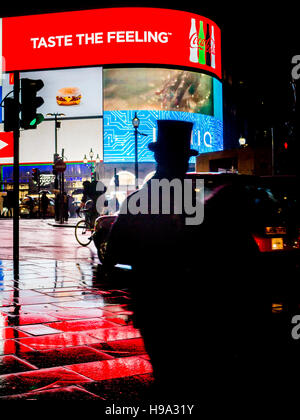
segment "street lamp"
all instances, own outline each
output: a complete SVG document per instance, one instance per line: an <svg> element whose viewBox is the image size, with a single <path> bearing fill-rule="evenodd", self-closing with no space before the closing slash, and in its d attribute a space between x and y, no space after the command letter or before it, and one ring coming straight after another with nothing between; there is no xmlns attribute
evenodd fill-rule
<svg viewBox="0 0 300 420"><path fill-rule="evenodd" d="M140 121L138 117L137 118L137 114L135 111L135 116L132 120L132 123L134 127L135 128L137 129L139 127Z"/></svg>
<svg viewBox="0 0 300 420"><path fill-rule="evenodd" d="M139 117L138 119L137 114L135 111L135 115L133 119L132 118L132 122L135 132L135 179L136 189L138 189L138 129L140 122Z"/></svg>
<svg viewBox="0 0 300 420"><path fill-rule="evenodd" d="M95 166L93 161L94 153L91 147L89 154L90 158L90 162L91 178L92 182L95 178ZM86 164L87 166L88 160L87 156L85 153L83 160L84 164ZM99 154L97 154L96 161L97 163L100 162Z"/></svg>
<svg viewBox="0 0 300 420"><path fill-rule="evenodd" d="M90 155L91 161L91 163L94 155L92 148L91 149L89 155Z"/></svg>
<svg viewBox="0 0 300 420"><path fill-rule="evenodd" d="M54 164L57 160L59 155L58 156L57 149L57 131L59 127L60 129L60 121L58 121L58 118L66 115L62 113L47 113L46 116L49 117L54 117L55 123L55 144L54 159L53 157ZM57 172L55 175L55 181L54 185L55 189L58 189L58 181Z"/></svg>
<svg viewBox="0 0 300 420"><path fill-rule="evenodd" d="M247 146L246 139L244 137L240 137L239 140L239 145L242 147L246 147Z"/></svg>
<svg viewBox="0 0 300 420"><path fill-rule="evenodd" d="M60 117L64 117L66 115L62 113L47 113L46 116L49 117L54 117L55 123L55 156L57 156L57 129L60 128L60 121L58 121L59 116ZM54 160L55 162L55 158L54 156Z"/></svg>

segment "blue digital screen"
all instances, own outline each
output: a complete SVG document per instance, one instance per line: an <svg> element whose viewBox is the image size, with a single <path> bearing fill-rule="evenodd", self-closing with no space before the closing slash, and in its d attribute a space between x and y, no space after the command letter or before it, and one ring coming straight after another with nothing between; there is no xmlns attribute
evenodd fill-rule
<svg viewBox="0 0 300 420"><path fill-rule="evenodd" d="M198 150L201 153L223 150L223 122L213 117L200 114L187 113L172 111L137 111L137 115L140 120L139 131L148 135L146 136L138 135L138 162L154 162L153 152L148 149L147 145L154 140L156 134L157 120L164 119L187 121L194 123L191 148ZM134 162L135 156L135 139L132 121L135 115L135 111L104 111L104 160L106 163L119 162ZM195 158L191 158L190 162L195 161Z"/></svg>
<svg viewBox="0 0 300 420"><path fill-rule="evenodd" d="M191 148L195 149L202 153L223 150L222 84L216 79L208 75L178 70L154 69L105 69L103 77L104 86L103 139L105 163L132 163L135 159L135 137L132 122L136 112L140 122L138 131L146 135L138 135L138 162L155 162L153 153L147 148L147 144L156 140L157 120L166 119L194 122L191 144ZM190 163L195 162L195 157L191 157Z"/></svg>

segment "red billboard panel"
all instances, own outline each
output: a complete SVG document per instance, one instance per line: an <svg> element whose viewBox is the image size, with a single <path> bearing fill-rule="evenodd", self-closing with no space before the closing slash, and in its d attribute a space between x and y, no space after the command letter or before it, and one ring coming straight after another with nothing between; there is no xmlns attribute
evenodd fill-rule
<svg viewBox="0 0 300 420"><path fill-rule="evenodd" d="M13 157L13 132L0 132L0 158L9 158Z"/></svg>
<svg viewBox="0 0 300 420"><path fill-rule="evenodd" d="M209 19L192 13L168 9L148 8L115 8L92 10L3 18L3 56L5 57L6 71L117 64L152 64L182 67L189 67L210 72L221 78L221 39L219 27Z"/></svg>

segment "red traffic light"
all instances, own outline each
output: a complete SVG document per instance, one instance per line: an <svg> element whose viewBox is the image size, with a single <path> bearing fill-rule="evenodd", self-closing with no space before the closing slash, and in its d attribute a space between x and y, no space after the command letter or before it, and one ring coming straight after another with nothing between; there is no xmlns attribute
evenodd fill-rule
<svg viewBox="0 0 300 420"><path fill-rule="evenodd" d="M32 168L32 179L36 182L40 181L39 180L40 170L37 168Z"/></svg>
<svg viewBox="0 0 300 420"><path fill-rule="evenodd" d="M288 148L288 142L286 142L288 141L284 142L284 149L287 150Z"/></svg>

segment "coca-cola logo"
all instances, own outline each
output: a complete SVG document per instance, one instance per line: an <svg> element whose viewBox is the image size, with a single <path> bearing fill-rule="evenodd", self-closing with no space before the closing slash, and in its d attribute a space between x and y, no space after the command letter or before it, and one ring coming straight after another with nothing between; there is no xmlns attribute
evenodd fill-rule
<svg viewBox="0 0 300 420"><path fill-rule="evenodd" d="M208 51L210 53L215 54L215 41L210 36L208 39L198 38L198 37L196 33L194 33L190 38L190 47L193 48L199 48L199 49Z"/></svg>
<svg viewBox="0 0 300 420"><path fill-rule="evenodd" d="M196 33L194 33L190 38L190 47L194 48L197 47L198 47L198 37Z"/></svg>

